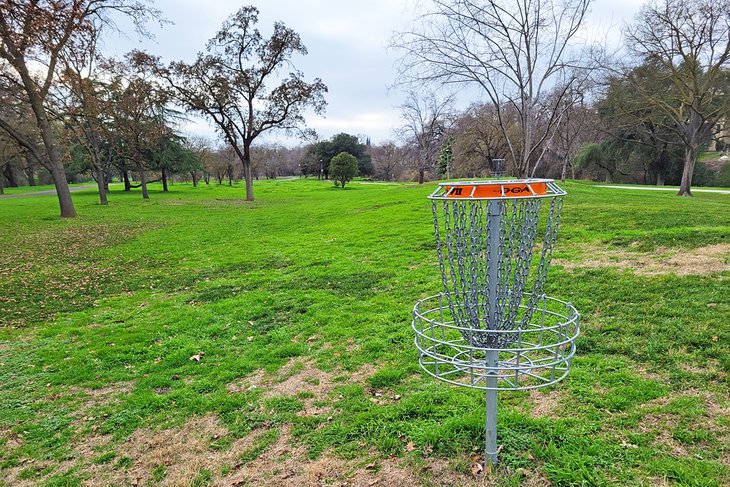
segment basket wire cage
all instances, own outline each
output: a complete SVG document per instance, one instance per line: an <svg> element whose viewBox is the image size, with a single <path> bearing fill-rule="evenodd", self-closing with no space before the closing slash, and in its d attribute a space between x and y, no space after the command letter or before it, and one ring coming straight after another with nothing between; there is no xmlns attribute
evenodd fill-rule
<svg viewBox="0 0 730 487"><path fill-rule="evenodd" d="M569 372L579 330L580 315L570 303L546 296L544 290L553 249L556 241L564 192L553 180L541 179L443 183L431 194L434 228L443 292L419 301L414 307L412 324L421 367L429 374L451 384L484 390L486 395L486 431L485 460L493 466L497 461L496 419L498 390L523 390L549 386L562 380Z"/></svg>

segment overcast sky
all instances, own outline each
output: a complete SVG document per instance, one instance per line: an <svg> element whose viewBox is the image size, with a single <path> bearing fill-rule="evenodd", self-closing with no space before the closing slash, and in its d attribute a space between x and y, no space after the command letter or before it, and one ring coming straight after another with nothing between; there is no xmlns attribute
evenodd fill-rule
<svg viewBox="0 0 730 487"><path fill-rule="evenodd" d="M141 48L160 56L166 61L177 60L191 61L228 16L243 5L252 4L260 9L258 28L266 38L271 35L274 21L281 21L299 33L309 52L307 56L294 58L294 63L308 81L319 76L329 88L327 110L324 116L308 115L307 124L316 130L320 138L325 139L339 132L369 136L375 144L393 138L393 132L400 124L398 106L401 102L400 94L388 88L393 84L398 53L387 47L393 32L404 30L419 11L417 0L251 0L247 1L219 0L158 0L154 3L172 23L152 30L156 37L154 41L146 40L110 38L105 49L118 56L133 48ZM606 35L609 43L618 43L623 22L631 20L642 3L638 0L595 0L585 30L588 36ZM184 130L189 133L197 132L213 137L214 130L203 121L190 122ZM278 136L268 136L268 142L282 141L291 146L292 141Z"/></svg>

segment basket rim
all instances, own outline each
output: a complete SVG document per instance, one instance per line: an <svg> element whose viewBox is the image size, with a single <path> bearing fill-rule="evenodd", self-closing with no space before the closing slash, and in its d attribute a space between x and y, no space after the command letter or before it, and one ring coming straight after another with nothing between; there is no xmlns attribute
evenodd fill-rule
<svg viewBox="0 0 730 487"><path fill-rule="evenodd" d="M532 178L524 178L522 179L503 179L487 180L453 181L441 182L433 192L427 198L433 200L469 201L472 200L501 200L549 198L566 195L568 193L558 186L554 179ZM502 188L498 195L482 196L475 196L474 193L481 187L488 187L498 186ZM472 188L472 195L455 197L451 192L453 188ZM524 187L521 194L510 194L504 190L514 187ZM539 193L533 190L532 185L544 185L544 193Z"/></svg>

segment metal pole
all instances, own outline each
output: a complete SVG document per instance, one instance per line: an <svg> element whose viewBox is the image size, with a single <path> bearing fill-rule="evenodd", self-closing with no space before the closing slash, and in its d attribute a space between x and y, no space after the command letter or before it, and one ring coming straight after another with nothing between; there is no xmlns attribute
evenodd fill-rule
<svg viewBox="0 0 730 487"><path fill-rule="evenodd" d="M485 461L488 466L495 466L497 462L497 384L498 378L497 371L499 355L498 334L493 334L488 343L489 348L485 355L486 416L485 425ZM487 268L488 282L487 290L488 296L488 305L487 328L492 329L498 329L497 314L499 283L500 243L500 228L502 208L502 203L498 200L489 201L487 214L488 242Z"/></svg>

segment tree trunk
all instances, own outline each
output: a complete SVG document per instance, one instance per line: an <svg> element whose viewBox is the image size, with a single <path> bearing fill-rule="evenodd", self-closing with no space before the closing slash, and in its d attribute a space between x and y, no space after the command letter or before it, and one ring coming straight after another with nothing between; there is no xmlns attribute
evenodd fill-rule
<svg viewBox="0 0 730 487"><path fill-rule="evenodd" d="M246 201L254 201L252 169L251 165L249 147L244 147L243 173L245 182L246 194Z"/></svg>
<svg viewBox="0 0 730 487"><path fill-rule="evenodd" d="M42 99L36 90L35 83L30 76L25 65L20 73L24 86L29 97L30 104L35 116L37 125L48 157L48 168L50 172L55 186L60 208L60 216L63 218L72 218L77 216L69 188L61 156L59 152L55 135L53 128L47 117Z"/></svg>
<svg viewBox="0 0 730 487"><path fill-rule="evenodd" d="M166 169L164 168L162 168L161 173L161 177L163 185L163 192L168 192L167 175Z"/></svg>
<svg viewBox="0 0 730 487"><path fill-rule="evenodd" d="M98 191L99 191L100 205L104 206L108 205L107 195L106 191L107 191L105 180L105 176L103 168L97 167L96 171Z"/></svg>
<svg viewBox="0 0 730 487"><path fill-rule="evenodd" d="M51 164L50 170L53 181L56 188L57 197L59 201L59 205L61 210L61 218L73 218L77 216L71 196L65 172L62 166L59 169L58 165Z"/></svg>
<svg viewBox="0 0 730 487"><path fill-rule="evenodd" d="M192 182L194 188L197 187L197 181L198 183L197 177L197 173L194 171L189 174L191 174Z"/></svg>
<svg viewBox="0 0 730 487"><path fill-rule="evenodd" d="M126 192L130 192L131 190L131 184L128 171L126 169L122 171L122 175L124 183L124 191Z"/></svg>
<svg viewBox="0 0 730 487"><path fill-rule="evenodd" d="M423 184L424 182L424 176L425 170L421 169L419 169L418 174L418 182L419 184Z"/></svg>
<svg viewBox="0 0 730 487"><path fill-rule="evenodd" d="M657 171L656 184L658 186L663 186L665 185L665 181L663 172L661 169Z"/></svg>
<svg viewBox="0 0 730 487"><path fill-rule="evenodd" d="M694 150L690 147L685 147L685 158L681 182L679 191L677 195L680 196L685 196L692 197L691 188L692 180L695 164Z"/></svg>
<svg viewBox="0 0 730 487"><path fill-rule="evenodd" d="M8 181L8 187L18 187L18 185L14 169L12 164L8 163L3 170L3 174L4 174Z"/></svg>
<svg viewBox="0 0 730 487"><path fill-rule="evenodd" d="M564 157L563 162L561 174L561 182L565 182L567 173L568 163L568 157Z"/></svg>
<svg viewBox="0 0 730 487"><path fill-rule="evenodd" d="M3 195L4 193L4 176L2 172L0 172L0 195Z"/></svg>
<svg viewBox="0 0 730 487"><path fill-rule="evenodd" d="M142 189L143 199L149 199L146 174L140 163L137 163L137 166L138 172L140 176L140 184Z"/></svg>
<svg viewBox="0 0 730 487"><path fill-rule="evenodd" d="M28 181L29 186L36 186L35 175L35 170L31 154L26 154L26 167L24 171L25 176Z"/></svg>

